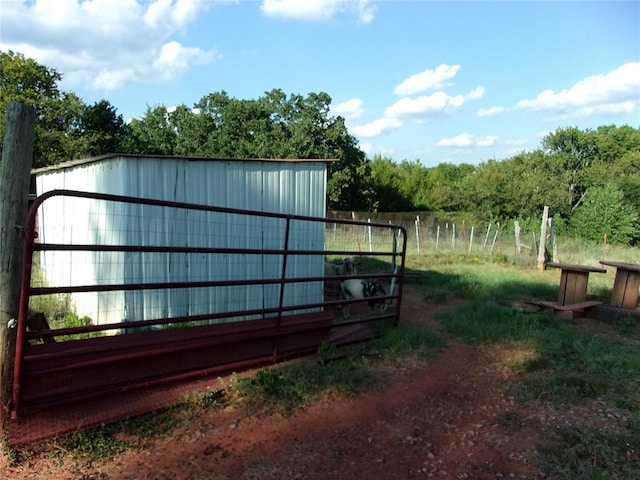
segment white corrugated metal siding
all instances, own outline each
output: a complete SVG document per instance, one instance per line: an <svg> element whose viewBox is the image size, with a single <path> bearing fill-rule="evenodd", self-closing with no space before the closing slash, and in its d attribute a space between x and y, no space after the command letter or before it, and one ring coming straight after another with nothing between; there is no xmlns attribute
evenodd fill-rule
<svg viewBox="0 0 640 480"><path fill-rule="evenodd" d="M253 210L323 217L325 213L326 161L273 161L160 158L116 156L54 169L35 170L37 194L60 188ZM283 248L286 222L279 219L168 209L149 206L60 198L47 200L42 207L39 219L40 241L54 243L113 243L118 244L253 248ZM94 284L241 279L279 278L282 266L282 256L231 255L201 256L178 253L158 253L72 252L47 251L40 260L50 286ZM88 315L96 324L214 312L235 311L277 306L279 285L237 287L90 293L73 296L78 315ZM324 224L293 221L289 249L324 249ZM288 284L285 291L285 305L322 302L322 284ZM287 277L322 276L324 260L321 256L290 257L287 266Z"/></svg>

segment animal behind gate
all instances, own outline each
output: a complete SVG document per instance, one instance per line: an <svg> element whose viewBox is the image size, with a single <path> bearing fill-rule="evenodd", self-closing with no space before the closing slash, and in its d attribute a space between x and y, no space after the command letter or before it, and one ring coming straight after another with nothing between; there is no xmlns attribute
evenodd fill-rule
<svg viewBox="0 0 640 480"><path fill-rule="evenodd" d="M324 268L324 273L325 277L337 277L347 275L355 275L357 272L357 266L358 262L354 257L349 257L342 260L333 262L325 261ZM340 295L339 286L340 279L327 279L325 282L325 294L332 297Z"/></svg>
<svg viewBox="0 0 640 480"><path fill-rule="evenodd" d="M377 299L374 297L382 296L386 296L386 292L384 288L379 282L367 279L348 279L340 282L340 288L342 296L345 300L358 299L368 299L367 303L372 308L379 304L381 311L385 311L389 304L383 299ZM343 314L344 318L349 318L349 304L343 305Z"/></svg>

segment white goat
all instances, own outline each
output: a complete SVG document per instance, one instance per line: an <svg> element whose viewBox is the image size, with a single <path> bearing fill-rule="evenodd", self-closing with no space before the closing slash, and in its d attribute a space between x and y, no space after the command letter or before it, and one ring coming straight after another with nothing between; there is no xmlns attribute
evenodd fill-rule
<svg viewBox="0 0 640 480"><path fill-rule="evenodd" d="M379 282L367 279L348 279L340 282L340 288L343 298L347 300L368 298L368 304L372 309L376 304L380 304L380 310L385 311L389 305L385 300L375 299L373 297L382 296L386 296L386 292L384 288ZM349 318L349 304L345 304L343 307L343 318Z"/></svg>
<svg viewBox="0 0 640 480"><path fill-rule="evenodd" d="M356 268L357 262L355 258L349 257L337 262L333 262L325 261L324 268L324 273L325 277L337 277L345 275L353 275L357 273ZM327 278L325 285L325 294L332 296L337 296L339 293L339 279L333 280Z"/></svg>
<svg viewBox="0 0 640 480"><path fill-rule="evenodd" d="M325 276L330 276L349 275L358 273L356 270L357 260L351 257L349 257L337 262L333 262L325 261L324 268Z"/></svg>

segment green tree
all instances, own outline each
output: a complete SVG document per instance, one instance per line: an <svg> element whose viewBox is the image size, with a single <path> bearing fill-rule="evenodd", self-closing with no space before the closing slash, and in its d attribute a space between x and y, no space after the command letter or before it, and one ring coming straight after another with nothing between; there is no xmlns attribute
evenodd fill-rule
<svg viewBox="0 0 640 480"><path fill-rule="evenodd" d="M329 163L328 202L330 209L368 210L374 206L370 180L370 170L364 154L358 147L356 139L349 134L342 117L333 117L329 115L331 99L326 93L312 93L304 97L297 95L286 96L281 90L275 89L256 100L244 100L229 97L225 91L210 94L204 97L190 109L181 105L169 117L169 123L177 133L174 154L181 155L239 158L279 158L338 159Z"/></svg>
<svg viewBox="0 0 640 480"><path fill-rule="evenodd" d="M398 165L390 159L376 155L370 163L371 175L371 183L374 194L377 210L386 212L412 211L414 207L411 197L405 193L409 180L404 170Z"/></svg>
<svg viewBox="0 0 640 480"><path fill-rule="evenodd" d="M45 163L39 158L45 153L51 152L62 139L55 138L50 132L57 124L49 118L51 112L62 113L66 116L69 111L66 100L73 104L77 97L62 98L56 84L63 78L55 69L48 68L21 54L9 50L0 52L0 130L1 134L0 143L4 140L5 122L5 112L7 103L12 102L22 103L36 107L36 126L34 152L34 166L40 166Z"/></svg>
<svg viewBox="0 0 640 480"><path fill-rule="evenodd" d="M590 131L584 132L575 127L558 129L544 138L542 143L544 148L556 165L556 181L560 182L569 193L569 208L572 213L580 203L588 187L584 183L583 172L598 156L598 145Z"/></svg>
<svg viewBox="0 0 640 480"><path fill-rule="evenodd" d="M80 120L84 106L80 98L73 93L61 92L54 98L42 100L39 105L39 114L37 119L34 146L34 167L43 167L86 155L86 146L76 134L80 126Z"/></svg>
<svg viewBox="0 0 640 480"><path fill-rule="evenodd" d="M609 184L604 186L595 186L588 189L582 203L576 210L570 220L570 227L574 234L587 240L602 241L606 237L609 242L615 244L627 244L639 239L638 221L639 217L637 210L625 202L623 192L614 185Z"/></svg>
<svg viewBox="0 0 640 480"><path fill-rule="evenodd" d="M177 139L177 128L175 124L174 116L163 105L159 105L152 108L148 106L144 115L138 119L132 119L129 125L125 149L129 153L167 155L173 155L176 149Z"/></svg>
<svg viewBox="0 0 640 480"><path fill-rule="evenodd" d="M76 137L81 138L85 153L92 156L121 152L125 149L125 144L128 131L122 116L117 114L117 110L106 100L102 100L91 105L86 105L81 108L78 124L75 130Z"/></svg>
<svg viewBox="0 0 640 480"><path fill-rule="evenodd" d="M121 116L117 115L114 108L105 99L88 107L74 92L61 92L58 88L58 82L63 78L60 73L18 53L10 51L0 53L0 126L4 133L5 109L8 102L18 102L34 106L37 112L34 145L33 167L41 167L84 156L94 155L122 150L127 131Z"/></svg>
<svg viewBox="0 0 640 480"><path fill-rule="evenodd" d="M57 84L62 78L57 71L39 64L34 60L26 57L19 53L10 50L0 52L0 105L4 111L8 102L17 102L38 107L47 99L55 99L59 95Z"/></svg>
<svg viewBox="0 0 640 480"><path fill-rule="evenodd" d="M466 204L467 194L467 189L469 185L468 177L474 174L476 167L469 164L464 164L456 165L448 163L442 163L429 170L422 194L423 204L427 206L429 210L440 211L458 211L462 210L462 206Z"/></svg>
<svg viewBox="0 0 640 480"><path fill-rule="evenodd" d="M629 152L640 151L640 128L635 128L625 125L618 127L614 125L599 126L595 131L587 131L593 137L597 146L598 156L598 160L611 164L617 161Z"/></svg>

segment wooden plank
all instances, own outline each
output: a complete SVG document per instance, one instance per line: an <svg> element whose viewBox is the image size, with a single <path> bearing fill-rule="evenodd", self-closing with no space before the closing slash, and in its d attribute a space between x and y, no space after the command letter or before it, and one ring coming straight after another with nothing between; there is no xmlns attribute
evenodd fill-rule
<svg viewBox="0 0 640 480"><path fill-rule="evenodd" d="M551 267L569 271L583 272L606 273L606 269L584 265L571 264L563 263L550 262L546 265Z"/></svg>
<svg viewBox="0 0 640 480"><path fill-rule="evenodd" d="M626 270L635 271L640 273L640 264L636 264L627 262L623 262L611 261L602 260L598 263L601 263L603 265L616 267L617 268L621 268Z"/></svg>
<svg viewBox="0 0 640 480"><path fill-rule="evenodd" d="M561 306L556 307L557 310L566 311L579 311L594 307L603 303L599 301L582 301L582 302Z"/></svg>
<svg viewBox="0 0 640 480"><path fill-rule="evenodd" d="M629 273L627 270L618 269L615 276L611 299L611 304L615 306L623 306Z"/></svg>
<svg viewBox="0 0 640 480"><path fill-rule="evenodd" d="M565 299L564 305L570 305L582 302L586 299L588 279L588 273L584 272L570 272L569 277L570 289Z"/></svg>
<svg viewBox="0 0 640 480"><path fill-rule="evenodd" d="M585 301L578 303L567 305L561 305L555 302L547 301L528 301L526 302L543 307L550 308L559 311L579 311L594 307L603 304L599 301Z"/></svg>
<svg viewBox="0 0 640 480"><path fill-rule="evenodd" d="M611 301L612 305L632 309L637 308L638 298L638 290L640 286L640 273L622 268L618 268L614 282Z"/></svg>
<svg viewBox="0 0 640 480"><path fill-rule="evenodd" d="M557 304L563 305L567 303L566 300L567 292L569 287L568 284L568 272L563 270L561 274Z"/></svg>

